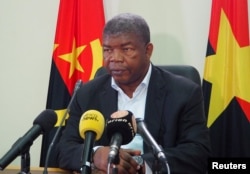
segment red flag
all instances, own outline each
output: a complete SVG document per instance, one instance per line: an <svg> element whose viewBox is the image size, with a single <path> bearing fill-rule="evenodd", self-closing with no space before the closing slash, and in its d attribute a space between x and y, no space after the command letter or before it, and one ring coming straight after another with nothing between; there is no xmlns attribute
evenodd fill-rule
<svg viewBox="0 0 250 174"><path fill-rule="evenodd" d="M210 130L210 134L213 152L215 157L250 157L250 94L249 90L250 86L250 50L249 39L248 16L248 7L247 0L212 0L212 6L208 45L204 72L203 87L203 91L205 99L205 107L208 118L207 124Z"/></svg>
<svg viewBox="0 0 250 174"><path fill-rule="evenodd" d="M101 44L101 36L103 27L105 22L104 17L103 3L102 0L96 0L92 1L86 0L60 0L60 4L59 9L57 23L53 54L47 102L46 108L48 108L56 110L58 117L57 126L59 125L72 95L76 81L80 79L84 82L86 82L93 78L97 69L103 65L102 49ZM43 137L41 157L40 166L44 166L47 150L57 128L56 128L48 135L44 135ZM58 167L52 154L50 154L49 167Z"/></svg>

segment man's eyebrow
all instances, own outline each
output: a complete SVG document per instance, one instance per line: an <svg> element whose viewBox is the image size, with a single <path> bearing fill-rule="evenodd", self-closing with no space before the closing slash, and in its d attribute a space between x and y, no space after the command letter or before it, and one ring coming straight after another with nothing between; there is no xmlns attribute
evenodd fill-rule
<svg viewBox="0 0 250 174"><path fill-rule="evenodd" d="M111 46L103 44L102 46L105 47L111 47Z"/></svg>
<svg viewBox="0 0 250 174"><path fill-rule="evenodd" d="M121 44L121 46L133 45L132 44L132 42L128 42Z"/></svg>
<svg viewBox="0 0 250 174"><path fill-rule="evenodd" d="M130 42L123 43L117 46L120 47L127 46L128 45L132 45L132 42L128 41ZM110 48L114 46L103 44L103 47L110 47ZM115 47L117 47L116 45Z"/></svg>

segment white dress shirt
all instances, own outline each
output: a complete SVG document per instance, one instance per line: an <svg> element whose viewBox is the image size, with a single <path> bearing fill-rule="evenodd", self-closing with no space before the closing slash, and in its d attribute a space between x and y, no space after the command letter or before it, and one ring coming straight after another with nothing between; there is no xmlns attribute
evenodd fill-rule
<svg viewBox="0 0 250 174"><path fill-rule="evenodd" d="M136 89L133 94L132 98L128 97L123 91L115 82L113 78L112 79L111 85L114 89L118 91L118 110L128 110L132 112L135 118L140 118L144 119L145 111L146 99L148 87L152 69L152 65L150 63L149 69L144 79L143 80ZM142 137L138 134L136 134L136 135L132 141L128 144L124 145L122 145L122 148L131 149L136 149L141 150L142 154L143 152L143 142Z"/></svg>

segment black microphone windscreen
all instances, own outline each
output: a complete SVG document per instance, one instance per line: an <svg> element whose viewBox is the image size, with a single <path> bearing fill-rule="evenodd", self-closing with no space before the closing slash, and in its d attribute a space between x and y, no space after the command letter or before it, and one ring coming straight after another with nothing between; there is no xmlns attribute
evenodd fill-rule
<svg viewBox="0 0 250 174"><path fill-rule="evenodd" d="M119 117L114 118L113 119L111 115L111 118L107 120L106 131L107 129L107 136L110 142L112 137L115 133L120 133L122 137L122 144L128 144L134 138L136 130L136 126L135 119L132 113L129 111L123 112L125 111L117 111L117 112L113 114L120 114Z"/></svg>
<svg viewBox="0 0 250 174"><path fill-rule="evenodd" d="M54 110L50 109L47 109L45 110L39 114L35 120L33 121L33 125L39 125L41 128L43 133L46 132L50 131L54 126L57 121L57 115Z"/></svg>

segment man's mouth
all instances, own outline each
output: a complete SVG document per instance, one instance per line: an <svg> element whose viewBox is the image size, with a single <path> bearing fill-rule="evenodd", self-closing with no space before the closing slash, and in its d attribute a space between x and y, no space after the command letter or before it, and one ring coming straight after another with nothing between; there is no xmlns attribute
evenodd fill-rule
<svg viewBox="0 0 250 174"><path fill-rule="evenodd" d="M123 72L123 70L113 70L111 71L112 75L121 75Z"/></svg>

